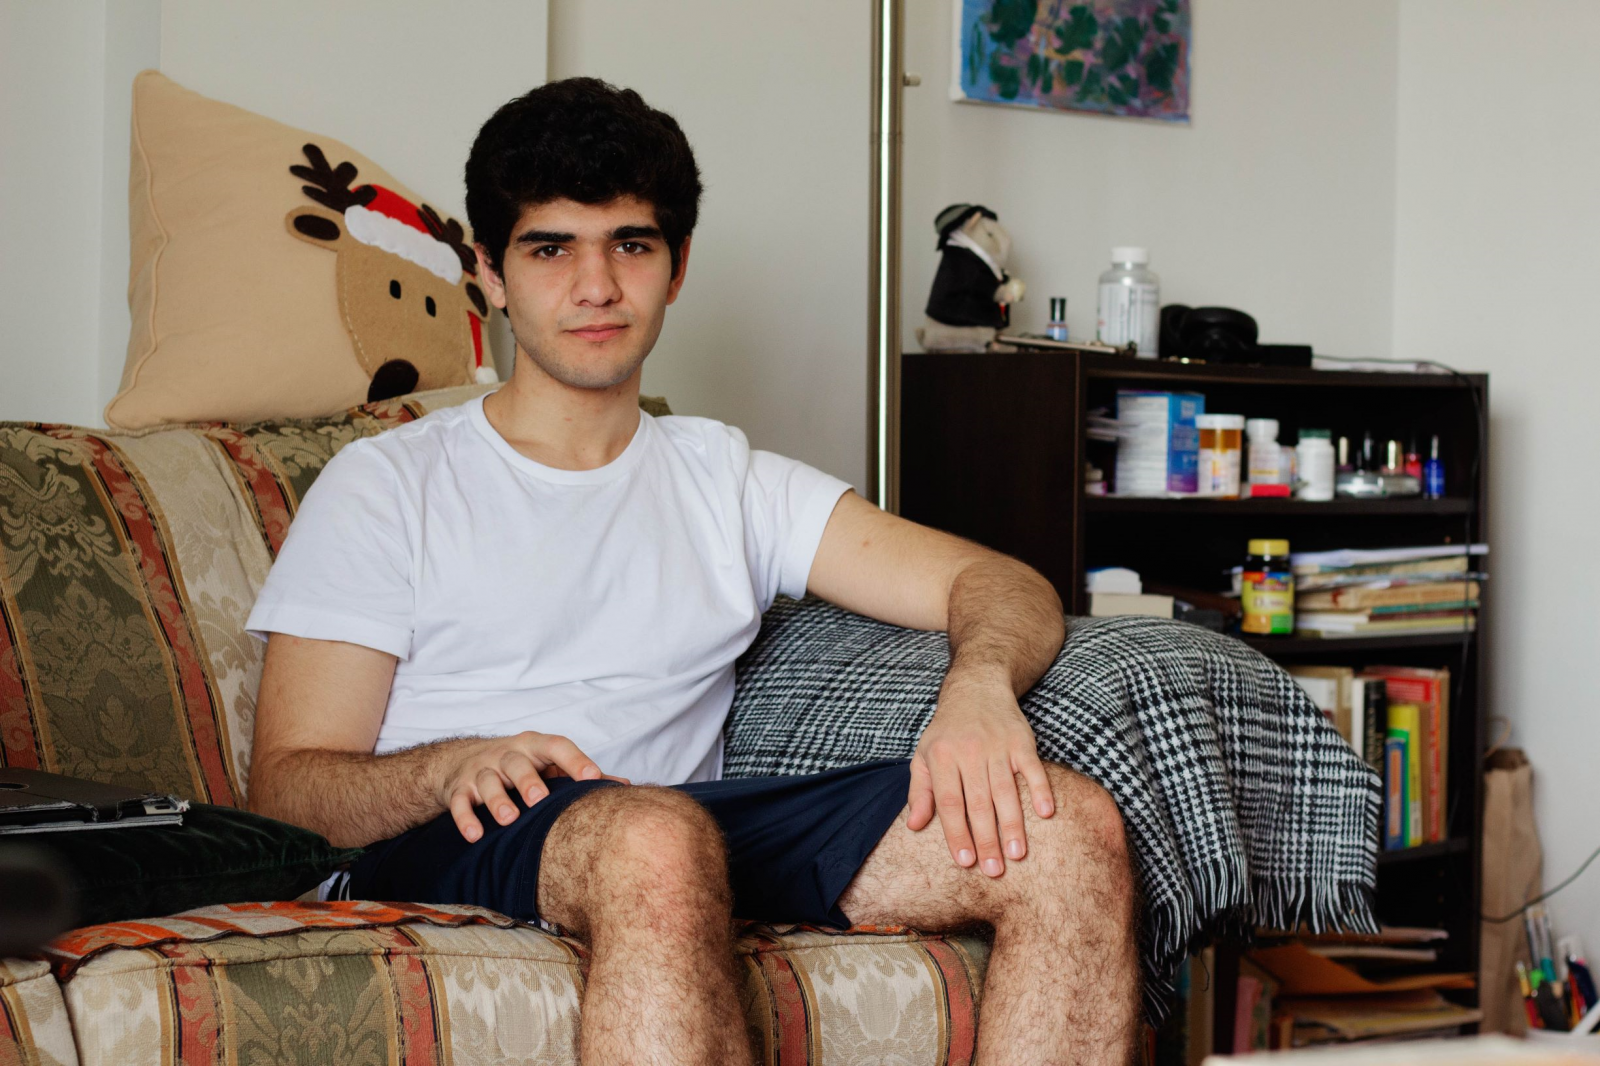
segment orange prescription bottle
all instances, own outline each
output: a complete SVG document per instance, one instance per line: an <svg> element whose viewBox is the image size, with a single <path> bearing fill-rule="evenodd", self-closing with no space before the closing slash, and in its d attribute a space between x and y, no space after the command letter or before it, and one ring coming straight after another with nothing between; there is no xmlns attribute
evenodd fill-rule
<svg viewBox="0 0 1600 1066"><path fill-rule="evenodd" d="M1237 498L1241 493L1242 435L1246 421L1244 415L1216 414L1204 414L1196 416L1199 441L1197 495L1206 497Z"/></svg>

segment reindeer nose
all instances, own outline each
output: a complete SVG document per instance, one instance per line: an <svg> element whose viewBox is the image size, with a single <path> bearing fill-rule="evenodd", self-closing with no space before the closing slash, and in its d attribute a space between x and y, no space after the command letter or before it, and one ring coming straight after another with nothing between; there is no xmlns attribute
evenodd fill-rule
<svg viewBox="0 0 1600 1066"><path fill-rule="evenodd" d="M397 359L388 361L381 365L375 373L369 386L367 398L368 403L403 395L414 391L419 380L419 373L415 366L406 360Z"/></svg>

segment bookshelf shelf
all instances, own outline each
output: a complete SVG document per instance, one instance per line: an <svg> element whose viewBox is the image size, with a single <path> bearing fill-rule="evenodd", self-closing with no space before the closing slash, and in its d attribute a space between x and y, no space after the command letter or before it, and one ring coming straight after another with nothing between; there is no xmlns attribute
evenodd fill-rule
<svg viewBox="0 0 1600 1066"><path fill-rule="evenodd" d="M901 365L899 512L909 519L965 537L1027 562L1053 583L1070 615L1088 614L1084 572L1097 566L1127 566L1141 573L1147 588L1203 594L1220 592L1230 568L1243 562L1248 538L1288 538L1296 551L1461 543L1486 539L1489 393L1486 374L1385 373L1183 365L1061 352L1021 351L1006 355L907 353ZM1208 410L1278 418L1290 440L1300 428L1326 428L1336 435L1439 439L1447 480L1444 499L1218 500L1090 496L1086 491L1086 465L1114 473L1115 445L1088 437L1089 412L1114 407L1118 388L1200 392ZM1375 910L1385 926L1442 928L1438 966L1453 971L1477 971L1480 930L1482 759L1487 743L1488 642L1478 638L1493 622L1491 581L1480 593L1476 629L1339 638L1247 636L1246 642L1284 665L1449 669L1446 818L1450 840L1379 854ZM1216 1051L1231 1052L1238 945L1219 944L1213 1033ZM1475 1008L1476 992L1464 990L1451 996Z"/></svg>
<svg viewBox="0 0 1600 1066"><path fill-rule="evenodd" d="M1378 861L1380 866L1385 866L1430 860L1444 857L1467 854L1473 845L1470 839L1458 837L1443 841L1419 845L1403 849L1379 852Z"/></svg>
<svg viewBox="0 0 1600 1066"><path fill-rule="evenodd" d="M1457 648L1477 635L1475 631L1454 630L1444 633L1412 634L1384 636L1332 638L1287 636L1277 637L1244 636L1239 638L1271 657L1288 656L1348 656L1356 654L1389 653L1403 654L1413 649Z"/></svg>
<svg viewBox="0 0 1600 1066"><path fill-rule="evenodd" d="M1337 499L1327 502L1279 498L1247 499L1178 499L1139 497L1090 496L1084 498L1084 509L1093 515L1216 516L1241 517L1270 516L1290 516L1320 518L1336 515L1392 516L1397 515L1469 515L1472 511L1472 501L1467 498L1424 499L1419 497L1375 499Z"/></svg>

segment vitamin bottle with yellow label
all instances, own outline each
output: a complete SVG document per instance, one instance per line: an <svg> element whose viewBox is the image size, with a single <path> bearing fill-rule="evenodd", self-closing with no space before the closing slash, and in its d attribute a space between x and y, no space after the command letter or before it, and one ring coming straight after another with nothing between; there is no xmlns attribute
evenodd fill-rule
<svg viewBox="0 0 1600 1066"><path fill-rule="evenodd" d="M1289 541L1281 539L1251 539L1248 543L1249 556L1244 565L1242 575L1241 602L1243 611L1242 630L1246 634L1267 635L1291 634L1294 630L1294 584L1290 561Z"/></svg>

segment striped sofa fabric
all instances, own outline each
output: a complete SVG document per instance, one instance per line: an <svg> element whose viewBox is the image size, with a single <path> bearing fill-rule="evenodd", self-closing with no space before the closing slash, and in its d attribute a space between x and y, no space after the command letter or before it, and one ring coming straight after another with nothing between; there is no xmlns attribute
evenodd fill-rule
<svg viewBox="0 0 1600 1066"><path fill-rule="evenodd" d="M213 804L243 805L263 648L243 631L245 620L305 492L339 447L489 391L474 384L363 405L329 418L238 425L207 423L122 434L55 424L0 422L0 762L167 792ZM574 1063L585 962L583 947L487 910L351 902L242 904L76 930L58 939L42 959L0 960L0 1065L175 1066L191 1063ZM958 1064L970 1062L987 947L978 938L924 937L906 930L821 931L746 925L737 945L746 980L742 1006L763 1063ZM662 400L640 398L646 411L670 414Z"/></svg>

